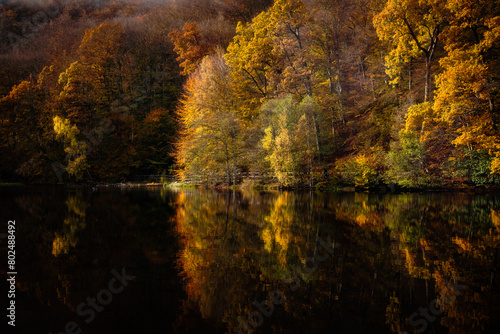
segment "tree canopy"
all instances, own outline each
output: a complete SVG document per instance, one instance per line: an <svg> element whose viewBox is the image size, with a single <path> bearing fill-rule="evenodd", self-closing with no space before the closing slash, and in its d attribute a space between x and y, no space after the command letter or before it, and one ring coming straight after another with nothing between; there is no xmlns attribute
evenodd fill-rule
<svg viewBox="0 0 500 334"><path fill-rule="evenodd" d="M125 180L133 175L175 173L182 179L216 185L230 185L254 179L257 174L265 181L287 186L340 183L364 188L394 183L404 187L424 187L449 182L496 184L500 170L500 145L498 128L500 8L498 1L335 0L207 1L200 3L189 0L179 3L135 4L119 1L85 6L85 2L68 4L55 11L44 9L50 29L41 24L26 31L22 21L34 12L28 4L0 4L0 14L4 30L0 90L0 154L13 157L1 167L0 178L44 182L88 182Z"/></svg>

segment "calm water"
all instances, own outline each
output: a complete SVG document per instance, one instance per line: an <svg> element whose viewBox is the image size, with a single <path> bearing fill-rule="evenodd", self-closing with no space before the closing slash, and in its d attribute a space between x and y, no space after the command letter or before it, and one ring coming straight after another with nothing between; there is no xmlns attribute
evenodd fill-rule
<svg viewBox="0 0 500 334"><path fill-rule="evenodd" d="M357 194L224 192L196 190L169 191L165 190L73 189L50 187L4 188L0 189L0 234L2 308L6 314L7 220L16 220L16 330L20 333L151 333L247 333L249 329L257 333L495 333L500 332L499 250L500 246L500 196L455 194Z"/></svg>

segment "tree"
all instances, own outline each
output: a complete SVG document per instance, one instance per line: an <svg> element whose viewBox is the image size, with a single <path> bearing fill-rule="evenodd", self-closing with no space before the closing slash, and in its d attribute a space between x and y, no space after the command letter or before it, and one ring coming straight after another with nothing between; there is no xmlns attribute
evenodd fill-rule
<svg viewBox="0 0 500 334"><path fill-rule="evenodd" d="M147 91L137 89L135 78L130 75L130 55L122 56L124 29L120 23L105 22L96 27L87 30L77 50L75 59L59 76L60 93L57 101L56 114L74 124L81 133L80 138L86 142L86 150L81 154L86 156L85 163L88 167L88 174L101 179L110 179L119 180L124 178L136 164L132 163L134 152L134 140L146 113L144 105L149 96Z"/></svg>
<svg viewBox="0 0 500 334"><path fill-rule="evenodd" d="M239 23L233 41L228 47L226 58L233 71L234 77L243 100L249 101L249 111L254 117L259 104L267 99L280 94L312 95L313 91L312 74L308 57L307 37L304 32L311 21L302 1L282 0L277 0L270 9L261 13L253 19L251 23L245 24Z"/></svg>
<svg viewBox="0 0 500 334"><path fill-rule="evenodd" d="M301 103L297 103L291 94L283 98L271 100L265 103L262 107L260 116L263 135L261 142L262 147L267 153L266 158L270 165L274 174L282 185L287 186L291 186L297 184L300 180L299 172L306 170L311 176L312 168L312 160L317 149L314 132L315 132L314 120L313 116L318 107L313 98L309 96L305 97Z"/></svg>
<svg viewBox="0 0 500 334"><path fill-rule="evenodd" d="M381 12L374 17L374 23L378 35L381 40L388 42L390 46L389 53L386 58L388 68L387 72L394 80L393 82L397 83L399 79L399 73L401 66L407 63L412 59L421 54L425 57L425 86L424 101L428 101L431 96L431 67L439 41L439 37L447 23L446 12L442 2L437 2L429 0L420 1L414 0L387 0Z"/></svg>
<svg viewBox="0 0 500 334"><path fill-rule="evenodd" d="M58 138L62 139L65 146L64 150L67 154L68 164L65 169L70 175L74 176L77 180L81 180L83 172L88 168L87 159L87 152L89 148L86 142L77 138L80 132L76 125L71 125L68 119L63 119L56 115L53 120L54 124L54 131Z"/></svg>
<svg viewBox="0 0 500 334"><path fill-rule="evenodd" d="M134 159L134 163L142 173L146 172L150 174L159 174L170 168L173 163L173 159L171 155L174 151L173 144L176 140L175 129L177 125L170 112L164 109L155 109L148 113L145 119L140 123L140 127L137 133L137 141L134 150L135 154Z"/></svg>
<svg viewBox="0 0 500 334"><path fill-rule="evenodd" d="M348 5L341 1L334 3L325 1L318 3L314 13L315 23L311 33L312 35L311 50L315 72L317 78L320 86L328 87L328 90L318 94L331 111L331 119L332 137L335 133L334 121L337 117L344 122L344 110L342 98L343 94L343 77L341 61L343 51L346 49L345 43L350 33L346 23L351 15L345 14L350 12Z"/></svg>
<svg viewBox="0 0 500 334"><path fill-rule="evenodd" d="M71 63L59 76L59 83L61 87L60 100L60 108L63 114L80 128L88 132L100 122L103 117L109 117L112 104L119 96L121 89L120 85L122 81L120 77L119 68L120 41L123 33L123 27L118 23L104 23L96 27L87 30L78 49L78 55L77 60Z"/></svg>
<svg viewBox="0 0 500 334"><path fill-rule="evenodd" d="M86 84L91 84L97 100L100 100L109 107L112 101L116 98L116 94L120 92L121 88L119 84L122 82L119 70L120 67L121 41L124 32L123 27L120 23L115 23L105 22L95 28L91 28L86 31L78 50L80 60L85 72L83 76L90 79Z"/></svg>
<svg viewBox="0 0 500 334"><path fill-rule="evenodd" d="M439 61L443 71L436 78L437 88L433 109L439 120L447 126L451 134L451 142L457 150L454 157L465 162L471 159L476 159L475 165L483 165L484 161L491 162L491 173L499 173L500 141L498 125L499 119L496 105L500 91L498 87L499 82L497 73L500 66L498 48L500 44L500 30L497 26L500 22L500 9L498 4L486 1L481 1L472 6L468 2L462 1L449 2L448 7L451 13L448 28L444 35L446 43L445 50L447 55Z"/></svg>
<svg viewBox="0 0 500 334"><path fill-rule="evenodd" d="M245 25L239 24L233 42L229 45L226 57L231 68L241 99L248 102L244 105L243 115L250 119L255 118L258 105L270 98L291 94L300 99L307 95L312 97L317 80L313 74L314 67L309 32L313 25L312 19L308 14L303 1L277 0L269 10L261 13L250 23ZM316 108L310 115L314 129L315 142L321 163L322 159L320 148L322 144L320 138L320 109Z"/></svg>
<svg viewBox="0 0 500 334"><path fill-rule="evenodd" d="M182 69L181 75L188 75L195 70L197 66L204 56L206 56L210 51L211 47L203 38L196 22L186 22L182 29L183 33L178 30L174 30L168 34L174 45L174 50L178 55L177 59Z"/></svg>
<svg viewBox="0 0 500 334"><path fill-rule="evenodd" d="M269 25L271 18L270 12L266 11L261 13L253 19L251 23L244 24L240 22L236 28L236 34L233 40L227 48L227 53L224 57L231 68L231 74L236 85L237 92L241 97L241 99L247 101L247 106L243 112L245 116L251 118L256 116L255 110L259 104L274 92L275 86L272 81L273 73L278 70L280 61L279 57L275 54L272 35L272 27Z"/></svg>
<svg viewBox="0 0 500 334"><path fill-rule="evenodd" d="M33 182L43 182L52 181L49 162L55 151L53 147L54 138L51 127L51 117L47 107L48 101L48 92L45 86L43 71L37 80L24 81L13 87L8 95L0 99L0 129L2 142L1 149L7 154L14 165L6 163L2 171L11 174L17 174L29 179Z"/></svg>
<svg viewBox="0 0 500 334"><path fill-rule="evenodd" d="M182 127L181 136L176 145L177 149L176 158L177 164L181 167L180 176L185 180L189 178L210 178L211 182L225 179L229 185L236 183L236 175L241 156L240 143L241 122L237 112L237 99L230 73L230 68L226 65L222 52L219 48L215 54L205 57L198 68L190 77L186 86L186 92L177 113Z"/></svg>
<svg viewBox="0 0 500 334"><path fill-rule="evenodd" d="M399 142L392 143L390 152L387 154L386 163L388 169L385 174L386 180L389 183L396 183L404 187L416 187L425 185L427 181L425 170L425 147L415 134L410 132L406 132L403 130L400 134Z"/></svg>
<svg viewBox="0 0 500 334"><path fill-rule="evenodd" d="M303 2L299 0L276 0L273 6L270 10L271 16L270 24L273 25L274 35L274 42L277 52L282 55L284 62L282 74L279 83L279 91L282 93L292 93L300 96L305 94L311 96L313 95L312 69L310 55L309 39L307 35L307 30L311 24L312 20L307 11Z"/></svg>

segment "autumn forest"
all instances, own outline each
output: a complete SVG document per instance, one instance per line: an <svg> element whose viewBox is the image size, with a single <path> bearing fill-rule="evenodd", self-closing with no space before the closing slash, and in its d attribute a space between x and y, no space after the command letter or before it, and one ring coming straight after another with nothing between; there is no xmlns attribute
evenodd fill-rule
<svg viewBox="0 0 500 334"><path fill-rule="evenodd" d="M190 0L149 1L115 0L71 0L21 1L9 0L0 4L0 158L0 182L53 183L118 182L149 174L175 175L179 181L218 185L248 184L253 182L274 183L287 187L323 185L328 188L339 184L364 188L394 185L404 188L426 188L447 185L487 186L500 184L500 1L496 0Z"/></svg>

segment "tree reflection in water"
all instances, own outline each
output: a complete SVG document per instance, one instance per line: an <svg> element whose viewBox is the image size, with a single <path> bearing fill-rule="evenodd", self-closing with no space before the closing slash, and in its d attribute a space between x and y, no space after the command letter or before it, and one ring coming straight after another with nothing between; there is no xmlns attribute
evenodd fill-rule
<svg viewBox="0 0 500 334"><path fill-rule="evenodd" d="M230 332L237 332L243 318L256 310L252 302L268 299L271 291L278 288L285 291L286 302L256 331L265 333L300 332L313 333L334 330L341 332L394 332L423 330L422 319L429 323L426 328L435 332L466 333L493 332L498 322L494 316L498 310L498 255L500 232L500 200L495 196L475 196L463 194L416 194L380 195L364 193L347 194L297 193L247 193L180 191L177 196L176 226L183 240L180 264L186 276L187 304L191 309L199 307L202 318L225 322ZM301 275L302 285L298 291L290 290L290 275L298 268L303 268L307 257L313 255L317 235L332 236L338 246L331 258L310 275ZM430 302L442 311L432 322L417 313L410 323L410 315L428 306ZM452 287L457 284L468 287L458 295ZM184 327L181 319L177 328Z"/></svg>
<svg viewBox="0 0 500 334"><path fill-rule="evenodd" d="M498 260L500 233L500 197L491 195L446 194L397 194L286 192L225 192L209 190L98 190L37 187L0 189L0 214L3 221L15 219L17 223L16 237L20 251L17 260L24 273L18 279L18 318L20 329L28 333L36 331L59 332L69 320L76 321L84 333L137 333L146 330L160 332L197 333L201 329L207 333L237 333L241 323L258 310L254 304L269 300L273 291L282 290L286 302L275 307L271 315L265 317L255 333L361 333L416 332L423 329L424 320L429 333L494 333L500 326ZM138 279L121 294L87 327L75 313L76 306L95 294L109 281L112 269L124 268ZM320 240L329 240L336 248L315 266L307 263L318 250ZM422 311L432 307L443 311L430 321ZM458 294L455 288L458 284L467 287Z"/></svg>

